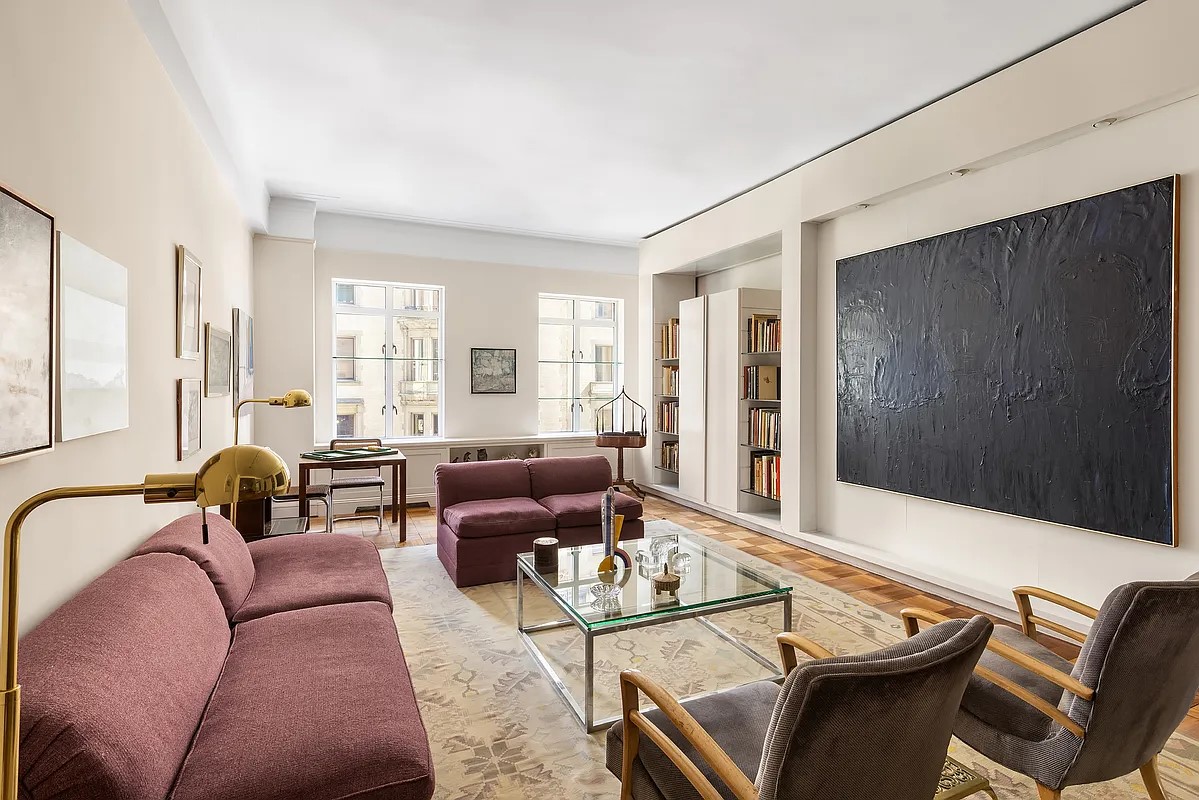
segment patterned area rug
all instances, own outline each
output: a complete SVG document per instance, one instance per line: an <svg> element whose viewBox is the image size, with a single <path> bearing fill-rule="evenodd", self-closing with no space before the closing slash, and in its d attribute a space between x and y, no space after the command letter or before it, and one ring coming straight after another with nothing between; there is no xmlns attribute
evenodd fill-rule
<svg viewBox="0 0 1199 800"><path fill-rule="evenodd" d="M431 741L439 800L501 800L546 797L615 800L620 783L604 769L604 732L586 735L515 633L515 583L457 589L445 573L432 545L382 551L394 599L395 618ZM697 694L768 677L767 671L695 621L684 621L596 638L596 717L619 714L617 672L630 667L640 668L679 695ZM899 620L828 587L707 539L706 544L724 550L793 586L793 628L839 654L871 651L904 637ZM1176 734L1159 760L1170 800L1199 800L1199 743ZM713 621L766 656L776 653L773 638L781 626L781 604L714 615ZM582 638L571 628L535 634L542 652L548 654L576 698L582 698ZM996 765L955 740L949 754L988 778L1002 800L1037 797L1033 783ZM1111 783L1067 789L1066 800L1144 800L1148 796L1138 778L1130 777ZM526 623L557 618L553 606L526 582ZM678 533L703 538L667 521L647 522L647 535Z"/></svg>

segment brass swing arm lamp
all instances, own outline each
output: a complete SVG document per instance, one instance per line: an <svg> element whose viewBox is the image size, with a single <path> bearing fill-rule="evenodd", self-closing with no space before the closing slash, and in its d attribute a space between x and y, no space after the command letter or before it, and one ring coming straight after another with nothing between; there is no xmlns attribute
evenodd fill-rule
<svg viewBox="0 0 1199 800"><path fill-rule="evenodd" d="M203 514L210 505L235 504L240 500L257 500L285 493L290 488L290 476L285 462L270 449L252 445L235 445L223 449L206 461L196 473L148 474L140 484L101 485L57 488L39 493L20 504L9 519L4 533L0 618L0 669L4 676L0 746L0 800L17 800L18 755L20 714L20 687L17 681L18 625L18 571L21 528L30 513L41 506L59 499L141 495L146 504L196 502ZM209 542L206 518L202 526L204 543Z"/></svg>
<svg viewBox="0 0 1199 800"><path fill-rule="evenodd" d="M302 389L293 389L278 397L258 398L251 398L240 401L235 408L235 415L234 444L238 444L240 413L241 409L245 404L258 403L288 408L307 407L312 406L312 398L309 392Z"/></svg>

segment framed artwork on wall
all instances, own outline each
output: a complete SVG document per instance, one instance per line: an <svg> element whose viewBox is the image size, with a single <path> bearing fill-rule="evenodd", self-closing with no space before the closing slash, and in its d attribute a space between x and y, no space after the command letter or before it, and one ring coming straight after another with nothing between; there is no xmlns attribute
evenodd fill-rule
<svg viewBox="0 0 1199 800"><path fill-rule="evenodd" d="M233 349L231 332L210 323L205 323L205 397L219 397L228 396L231 392Z"/></svg>
<svg viewBox="0 0 1199 800"><path fill-rule="evenodd" d="M232 377L233 407L236 413L237 406L243 400L253 397L254 357L253 321L250 314L235 307L232 312L233 316L233 339L232 346L233 352ZM242 413L250 413L250 406L243 407Z"/></svg>
<svg viewBox="0 0 1199 800"><path fill-rule="evenodd" d="M183 359L198 360L200 356L202 330L201 319L202 269L198 259L180 244L177 248L176 268L177 276L177 357Z"/></svg>
<svg viewBox="0 0 1199 800"><path fill-rule="evenodd" d="M516 350L501 348L471 348L471 394L513 394L517 393L516 374Z"/></svg>
<svg viewBox="0 0 1199 800"><path fill-rule="evenodd" d="M54 449L54 433L55 265L54 218L49 214L0 186L0 420L0 459Z"/></svg>
<svg viewBox="0 0 1199 800"><path fill-rule="evenodd" d="M841 481L1164 545L1177 545L1176 337L1177 333L1178 178L1170 177L841 260L836 269L837 479Z"/></svg>
<svg viewBox="0 0 1199 800"><path fill-rule="evenodd" d="M183 461L197 453L201 447L201 420L202 416L201 403L201 379L177 379L177 461Z"/></svg>
<svg viewBox="0 0 1199 800"><path fill-rule="evenodd" d="M129 428L128 273L124 267L89 248L61 231L58 240L60 325L59 390L59 439L63 441Z"/></svg>

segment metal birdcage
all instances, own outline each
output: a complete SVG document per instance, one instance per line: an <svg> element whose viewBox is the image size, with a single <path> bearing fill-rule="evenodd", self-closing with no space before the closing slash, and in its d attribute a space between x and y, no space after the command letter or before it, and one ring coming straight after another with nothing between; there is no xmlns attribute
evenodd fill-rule
<svg viewBox="0 0 1199 800"><path fill-rule="evenodd" d="M645 447L647 442L647 412L645 407L631 398L622 386L621 392L610 401L596 410L596 447L617 448L617 475L612 485L626 487L641 498L644 494L631 479L625 479L623 472L625 448L641 449Z"/></svg>

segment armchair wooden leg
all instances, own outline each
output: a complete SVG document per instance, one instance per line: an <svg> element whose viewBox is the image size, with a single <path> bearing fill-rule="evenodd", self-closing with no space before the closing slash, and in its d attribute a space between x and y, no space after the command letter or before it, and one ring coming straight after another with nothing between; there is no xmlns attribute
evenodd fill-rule
<svg viewBox="0 0 1199 800"><path fill-rule="evenodd" d="M1142 779L1145 784L1149 797L1153 800L1167 800L1167 796L1161 783L1157 763L1157 755L1139 769Z"/></svg>
<svg viewBox="0 0 1199 800"><path fill-rule="evenodd" d="M1052 790L1038 783L1037 786L1039 800L1061 800L1062 794L1061 790Z"/></svg>
<svg viewBox="0 0 1199 800"><path fill-rule="evenodd" d="M632 787L633 783L632 774L639 748L639 740L640 732L636 725L632 723L629 717L631 712L637 710L639 703L638 691L635 687L622 681L621 685L622 707L624 722L623 736L622 769L620 800L633 800Z"/></svg>

